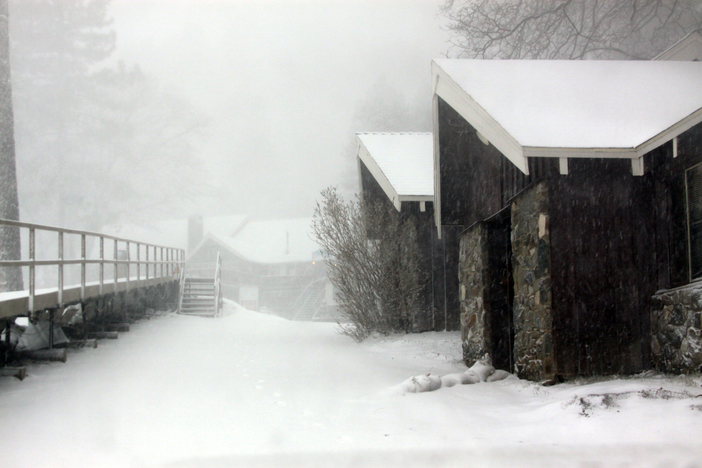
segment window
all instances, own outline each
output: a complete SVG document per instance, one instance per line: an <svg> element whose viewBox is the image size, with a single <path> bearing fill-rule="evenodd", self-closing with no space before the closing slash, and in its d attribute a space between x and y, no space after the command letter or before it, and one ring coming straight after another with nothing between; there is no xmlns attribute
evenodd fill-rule
<svg viewBox="0 0 702 468"><path fill-rule="evenodd" d="M702 278L702 163L686 170L683 176L674 181L671 188L673 205L672 206L671 243L672 265L672 279L673 285L677 285L687 283L693 280Z"/></svg>
<svg viewBox="0 0 702 468"><path fill-rule="evenodd" d="M689 230L688 234L689 238L689 267L691 280L702 277L702 163L686 171L687 211Z"/></svg>

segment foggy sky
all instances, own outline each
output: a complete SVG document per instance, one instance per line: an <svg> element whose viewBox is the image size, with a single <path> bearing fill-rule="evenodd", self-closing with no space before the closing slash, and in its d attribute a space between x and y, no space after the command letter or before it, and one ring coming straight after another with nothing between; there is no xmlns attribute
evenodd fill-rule
<svg viewBox="0 0 702 468"><path fill-rule="evenodd" d="M208 139L203 150L215 183L224 189L216 205L187 209L205 214L248 214L260 217L311 216L317 194L325 187L352 177L341 157L354 131L374 131L370 128L351 128L355 109L378 80L383 80L401 92L408 101L431 98L430 59L446 55L448 33L440 27L444 20L437 15L441 0L113 0L111 12L117 34L116 58L135 63L167 89L186 98L209 118Z"/></svg>

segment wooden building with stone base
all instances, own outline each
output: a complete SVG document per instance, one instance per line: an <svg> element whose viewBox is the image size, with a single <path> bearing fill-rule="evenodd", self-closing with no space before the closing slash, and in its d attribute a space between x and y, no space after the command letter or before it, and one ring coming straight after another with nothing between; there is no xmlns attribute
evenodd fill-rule
<svg viewBox="0 0 702 468"><path fill-rule="evenodd" d="M702 360L699 317L702 310L702 84L702 62L436 60L433 64L435 158L435 222L441 232L447 226L460 230L458 270L462 336L465 362L485 359L526 379L541 380L578 375L635 373L654 366L663 371L699 371Z"/></svg>

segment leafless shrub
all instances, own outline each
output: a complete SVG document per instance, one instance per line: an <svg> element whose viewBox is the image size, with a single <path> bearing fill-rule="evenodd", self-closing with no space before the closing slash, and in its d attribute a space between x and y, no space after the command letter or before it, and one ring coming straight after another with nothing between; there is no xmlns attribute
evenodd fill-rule
<svg viewBox="0 0 702 468"><path fill-rule="evenodd" d="M416 307L419 290L419 271L415 229L413 223L400 219L399 213L391 206L380 203L366 202L360 200L345 202L334 187L322 191L322 201L316 205L312 226L313 234L321 248L327 267L328 277L335 287L340 311L350 324L341 324L342 332L359 341L376 332L387 334L395 332L406 332L410 328L412 313Z"/></svg>

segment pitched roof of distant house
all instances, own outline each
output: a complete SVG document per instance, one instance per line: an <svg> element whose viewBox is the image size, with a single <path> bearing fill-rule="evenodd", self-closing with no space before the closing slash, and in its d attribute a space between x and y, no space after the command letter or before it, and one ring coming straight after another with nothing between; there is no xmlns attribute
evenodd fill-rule
<svg viewBox="0 0 702 468"><path fill-rule="evenodd" d="M644 61L561 61L539 60L471 60L445 59L432 62L434 92L458 112L487 140L524 172L528 172L527 157L560 157L562 162L570 157L614 157L631 159L633 173L643 174L643 155L677 136L702 120L702 62Z"/></svg>
<svg viewBox="0 0 702 468"><path fill-rule="evenodd" d="M252 262L268 264L288 263L312 261L319 258L320 246L312 239L311 228L312 218L298 218L292 219L253 221L248 221L234 235L224 235L214 232L207 232L205 238L211 238L227 248L233 253Z"/></svg>
<svg viewBox="0 0 702 468"><path fill-rule="evenodd" d="M389 198L399 211L401 201L432 201L434 192L433 171L433 133L357 133L357 155L363 162Z"/></svg>
<svg viewBox="0 0 702 468"><path fill-rule="evenodd" d="M152 244L187 249L188 245L188 218L156 221L146 224L128 224L108 226L104 228L103 233ZM247 215L227 215L223 216L203 217L203 233L212 232L224 236L230 236L234 234L243 226L247 219Z"/></svg>
<svg viewBox="0 0 702 468"><path fill-rule="evenodd" d="M688 34L675 44L657 56L652 60L666 60L689 61L702 61L702 32L698 30Z"/></svg>

